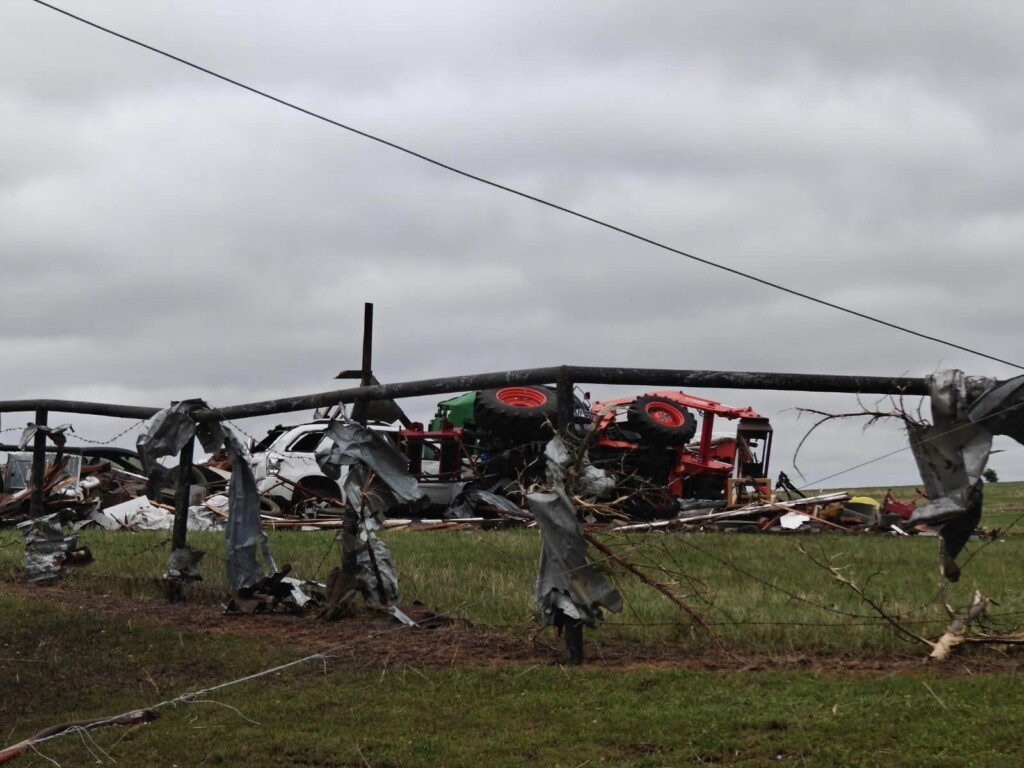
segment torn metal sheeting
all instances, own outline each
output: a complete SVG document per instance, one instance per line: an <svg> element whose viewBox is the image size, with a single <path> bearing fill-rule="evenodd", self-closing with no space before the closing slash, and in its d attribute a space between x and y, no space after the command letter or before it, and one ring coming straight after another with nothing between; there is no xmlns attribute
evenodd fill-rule
<svg viewBox="0 0 1024 768"><path fill-rule="evenodd" d="M911 524L934 524L965 514L971 488L981 483L981 476L991 451L992 433L969 420L966 404L966 381L961 371L941 371L929 378L931 393L933 424L928 426L907 421L913 453L929 499L928 503L915 509L910 519Z"/></svg>
<svg viewBox="0 0 1024 768"><path fill-rule="evenodd" d="M993 434L1008 435L1018 442L1024 444L1024 375L999 383L986 379L986 388L970 405L968 412L969 419Z"/></svg>
<svg viewBox="0 0 1024 768"><path fill-rule="evenodd" d="M610 497L613 493L616 485L614 477L604 470L593 466L585 454L579 461L571 454L561 437L556 436L546 444L544 453L547 461L547 480L557 489L564 489L567 482L571 480L573 486L566 491L588 502Z"/></svg>
<svg viewBox="0 0 1024 768"><path fill-rule="evenodd" d="M960 570L955 561L980 521L983 501L983 473L991 451L993 434L1004 434L1024 443L1024 375L1002 382L980 377L967 377L959 370L938 371L926 378L932 411L932 425L920 424L905 418L911 442L911 447L927 492L928 502L913 511L908 522L912 525L925 524L937 527L942 540L941 561L943 573L952 582L959 578Z"/></svg>
<svg viewBox="0 0 1024 768"><path fill-rule="evenodd" d="M508 498L492 492L476 488L466 488L456 496L444 512L442 516L444 520L455 520L490 516L525 522L533 520L533 515Z"/></svg>
<svg viewBox="0 0 1024 768"><path fill-rule="evenodd" d="M372 560L369 545L360 546L356 552L357 577L367 605L375 605L383 602L390 603L398 597L398 580L390 550L382 540L374 539L372 543ZM383 596L379 595L381 585L384 592ZM377 572L381 577L378 585Z"/></svg>
<svg viewBox="0 0 1024 768"><path fill-rule="evenodd" d="M194 411L208 408L202 400L192 399L177 402L155 414L146 422L137 441L137 450L149 470L160 457L179 453L191 438L198 437L205 451L212 453L225 446L231 462L231 476L228 493L228 519L226 529L226 560L227 578L231 588L237 590L254 586L264 578L265 571L257 558L257 549L262 550L263 560L271 574L277 571L266 535L260 524L260 498L248 453L234 434L218 422L197 424L194 418Z"/></svg>
<svg viewBox="0 0 1024 768"><path fill-rule="evenodd" d="M19 442L19 448L24 451L32 441L36 434L44 434L58 449L62 449L66 443L66 432L73 429L71 424L67 424L51 427L44 425L39 425L30 422L23 431L22 435Z"/></svg>
<svg viewBox="0 0 1024 768"><path fill-rule="evenodd" d="M189 547L183 547L173 551L168 560L168 565L163 577L167 581L199 581L203 578L198 569L198 565L206 552L200 550L196 550Z"/></svg>
<svg viewBox="0 0 1024 768"><path fill-rule="evenodd" d="M398 580L390 552L385 544L377 538L377 532L383 527L386 514L402 505L423 508L429 506L429 499L409 472L407 460L380 434L356 422L335 420L328 424L325 433L332 443L316 452L315 458L322 471L334 479L341 479L343 467L349 467L341 484L351 516L352 528L344 527L341 533L343 570L356 580L367 604L392 603L398 596Z"/></svg>
<svg viewBox="0 0 1024 768"><path fill-rule="evenodd" d="M545 446L548 479L555 491L551 493L536 493L527 495L529 509L534 515L542 533L542 545L538 568L535 597L545 624L560 624L564 615L592 626L602 617L601 608L618 613L623 607L621 595L587 560L587 543L575 509L566 491L566 471L571 458L557 435Z"/></svg>
<svg viewBox="0 0 1024 768"><path fill-rule="evenodd" d="M529 508L534 514L542 533L542 546L538 569L535 595L544 623L555 623L559 611L592 626L602 617L601 607L616 613L622 609L622 600L617 590L608 583L607 579L588 562L586 554L587 545L575 510L564 496L554 493L540 493L528 495Z"/></svg>
<svg viewBox="0 0 1024 768"><path fill-rule="evenodd" d="M280 607L291 613L299 613L317 608L324 602L324 595L317 590L323 589L325 585L289 577L291 566L286 564L281 570L261 579L253 585L238 590L225 607L225 613L262 613L271 612Z"/></svg>
<svg viewBox="0 0 1024 768"><path fill-rule="evenodd" d="M236 590L254 585L264 577L264 571L256 556L257 546L262 550L263 560L271 574L277 571L265 531L261 528L260 511L260 497L247 451L230 430L225 430L224 442L232 462L232 472L228 496L229 513L226 539L227 575L230 586Z"/></svg>
<svg viewBox="0 0 1024 768"><path fill-rule="evenodd" d="M370 468L401 501L423 507L429 505L429 500L420 488L414 477L409 473L407 461L394 446L378 433L358 423L337 420L330 423L325 432L332 443L316 452L315 458L322 471L328 476L336 480L341 477L343 466L361 463Z"/></svg>
<svg viewBox="0 0 1024 768"><path fill-rule="evenodd" d="M198 436L203 447L209 453L215 452L224 441L224 431L220 424L204 425L199 429L192 417L192 411L209 408L201 398L173 402L170 406L153 415L142 427L136 441L137 450L147 471L151 472L157 460L162 457L179 454L188 441Z"/></svg>
<svg viewBox="0 0 1024 768"><path fill-rule="evenodd" d="M77 536L64 536L58 514L53 514L20 523L17 527L23 534L25 541L23 560L27 581L36 584L45 584L52 583L60 579L64 565L79 564L87 564L93 560L87 548L77 549Z"/></svg>

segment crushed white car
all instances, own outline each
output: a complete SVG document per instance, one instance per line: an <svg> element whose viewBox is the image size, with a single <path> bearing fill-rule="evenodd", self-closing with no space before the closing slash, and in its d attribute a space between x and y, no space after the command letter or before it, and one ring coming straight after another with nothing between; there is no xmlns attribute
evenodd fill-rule
<svg viewBox="0 0 1024 768"><path fill-rule="evenodd" d="M329 443L325 433L330 420L320 419L292 426L279 425L270 430L268 434L251 448L251 463L260 493L271 497L284 507L298 509L318 501L320 497L344 501L344 494L340 484L324 474L316 462L315 452ZM408 444L411 435L422 457L412 469L421 489L430 499L432 506L446 508L461 491L472 474L468 463L461 464L453 479L451 472L442 473L439 461L434 457L439 455L440 447L432 442L429 432L401 430L392 426L371 424L371 428L387 437L398 448Z"/></svg>

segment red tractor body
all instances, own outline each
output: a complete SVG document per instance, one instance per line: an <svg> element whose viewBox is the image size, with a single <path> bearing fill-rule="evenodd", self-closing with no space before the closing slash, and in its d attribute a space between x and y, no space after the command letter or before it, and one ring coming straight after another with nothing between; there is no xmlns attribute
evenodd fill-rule
<svg viewBox="0 0 1024 768"><path fill-rule="evenodd" d="M764 478L768 472L773 429L768 420L749 407L736 408L708 399L676 391L657 391L645 395L595 402L591 409L598 434L593 448L607 455L612 451L670 453L669 463L659 462L665 469L663 480L672 494L681 497L715 498L724 496L728 489L727 479ZM715 434L716 419L738 420L737 429L727 435ZM691 410L700 414L700 434L696 442L697 422Z"/></svg>

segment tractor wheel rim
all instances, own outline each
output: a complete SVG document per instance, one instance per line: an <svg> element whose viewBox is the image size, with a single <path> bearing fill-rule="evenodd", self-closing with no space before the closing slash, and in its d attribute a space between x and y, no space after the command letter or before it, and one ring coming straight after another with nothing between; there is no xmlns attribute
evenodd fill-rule
<svg viewBox="0 0 1024 768"><path fill-rule="evenodd" d="M673 428L682 426L685 422L685 418L682 412L677 408L668 404L659 402L651 402L646 404L645 409L646 413L655 421L664 426Z"/></svg>
<svg viewBox="0 0 1024 768"><path fill-rule="evenodd" d="M497 390L496 395L497 400L505 405L520 408L532 408L544 406L548 401L548 396L542 391L526 387L508 387Z"/></svg>

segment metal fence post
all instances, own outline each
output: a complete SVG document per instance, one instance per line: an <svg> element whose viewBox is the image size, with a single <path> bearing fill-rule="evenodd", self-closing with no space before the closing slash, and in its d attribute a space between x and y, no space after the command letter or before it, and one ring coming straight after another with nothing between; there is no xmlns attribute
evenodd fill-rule
<svg viewBox="0 0 1024 768"><path fill-rule="evenodd" d="M45 506L44 489L46 470L46 447L47 437L43 432L37 431L34 437L32 471L31 482L32 488L30 506L30 515L33 519L43 515ZM48 413L46 409L39 408L35 412L35 424L40 427L47 426Z"/></svg>
<svg viewBox="0 0 1024 768"><path fill-rule="evenodd" d="M560 435L566 435L570 430L575 410L574 385L571 375L571 370L566 366L561 366L556 383L557 409L557 428Z"/></svg>
<svg viewBox="0 0 1024 768"><path fill-rule="evenodd" d="M574 383L571 369L567 366L562 366L559 370L556 382L557 410L557 426L558 434L564 439L568 436L571 430L575 413ZM583 622L563 614L562 626L568 663L575 665L582 664L584 660L584 647Z"/></svg>
<svg viewBox="0 0 1024 768"><path fill-rule="evenodd" d="M191 438L184 446L179 455L178 472L175 501L175 513L172 533L171 548L173 552L186 546L188 515L195 439ZM168 584L168 599L172 602L179 602L185 600L181 582L173 581Z"/></svg>

